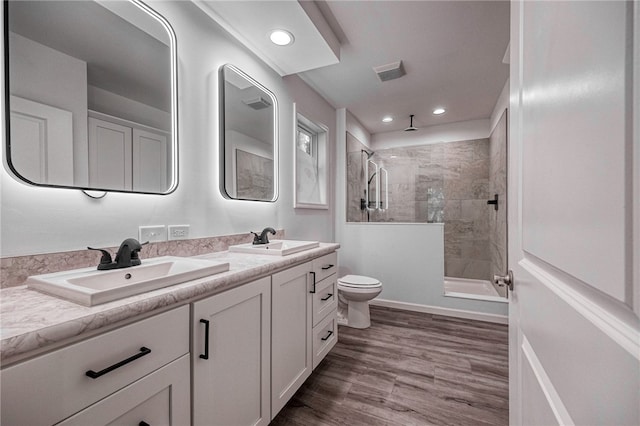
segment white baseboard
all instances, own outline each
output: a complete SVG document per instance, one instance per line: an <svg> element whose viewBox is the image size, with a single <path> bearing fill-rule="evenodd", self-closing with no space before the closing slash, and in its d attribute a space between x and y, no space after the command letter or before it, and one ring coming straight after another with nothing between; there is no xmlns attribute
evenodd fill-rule
<svg viewBox="0 0 640 426"><path fill-rule="evenodd" d="M433 306L379 299L374 299L369 302L372 306L373 305L398 309L417 312L427 313L446 316L496 323L501 324L508 324L508 316L484 313L478 312L439 307Z"/></svg>

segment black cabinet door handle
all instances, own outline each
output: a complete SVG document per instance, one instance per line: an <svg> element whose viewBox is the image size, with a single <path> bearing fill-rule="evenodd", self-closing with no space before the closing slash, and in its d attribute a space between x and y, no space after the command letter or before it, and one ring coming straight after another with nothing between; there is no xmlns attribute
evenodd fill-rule
<svg viewBox="0 0 640 426"><path fill-rule="evenodd" d="M331 331L328 331L328 333L326 337L321 338L322 341L324 341L328 340L331 336L332 334L333 336L333 331L329 330Z"/></svg>
<svg viewBox="0 0 640 426"><path fill-rule="evenodd" d="M199 357L202 359L208 360L209 358L209 336L210 320L200 319L200 323L206 324L205 325L205 337L204 350L204 354L200 354Z"/></svg>
<svg viewBox="0 0 640 426"><path fill-rule="evenodd" d="M327 270L332 268L333 267L335 266L332 264L327 264L329 265L322 266L321 270L322 269L323 270Z"/></svg>
<svg viewBox="0 0 640 426"><path fill-rule="evenodd" d="M124 360L110 366L98 372L92 370L88 370L85 374L90 378L95 379L125 365L150 353L151 353L151 350L145 347L141 347L140 352Z"/></svg>
<svg viewBox="0 0 640 426"><path fill-rule="evenodd" d="M311 289L310 293L315 294L316 292L316 273L314 272L310 272L310 275L311 273L313 278L312 285L312 291Z"/></svg>
<svg viewBox="0 0 640 426"><path fill-rule="evenodd" d="M334 294L331 293L327 294L327 296L323 298L320 299L323 301L325 301L332 297L333 295Z"/></svg>

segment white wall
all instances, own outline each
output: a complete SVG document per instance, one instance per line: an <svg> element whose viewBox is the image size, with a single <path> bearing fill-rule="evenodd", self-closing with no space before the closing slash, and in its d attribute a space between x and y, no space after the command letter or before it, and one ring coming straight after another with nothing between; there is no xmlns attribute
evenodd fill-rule
<svg viewBox="0 0 640 426"><path fill-rule="evenodd" d="M148 195L111 193L101 200L93 200L76 190L32 187L17 181L4 168L0 173L0 220L2 237L0 251L2 257L82 249L87 246L115 246L128 237L137 236L139 225L162 224L191 224L190 237L194 238L257 231L267 226L286 229L288 237L326 241L333 240L333 216L331 211L296 212L293 208L292 178L293 170L293 100L303 106L312 120L315 112L323 116L318 119L334 131L335 116L333 110L318 96L301 84L290 85L227 34L215 23L190 2L153 2L152 6L170 22L177 34L179 63L178 77L179 109L179 186L174 193L167 195ZM224 63L232 63L269 88L279 101L280 157L280 198L274 203L225 200L219 192L219 177L218 70Z"/></svg>
<svg viewBox="0 0 640 426"><path fill-rule="evenodd" d="M12 48L10 52L12 65L11 70L11 84L12 94L33 101L69 111L73 114L72 122L74 141L81 140L86 141L88 137L87 120L87 66L85 62L14 33L10 33L10 37ZM88 183L88 152L87 145L74 143L74 162L73 166L75 185L82 186ZM20 51L20 56L14 53Z"/></svg>
<svg viewBox="0 0 640 426"><path fill-rule="evenodd" d="M123 119L148 126L165 131L170 132L171 115L167 112L108 91L94 86L89 85L87 89L88 107L89 109Z"/></svg>
<svg viewBox="0 0 640 426"><path fill-rule="evenodd" d="M509 105L509 87L510 81L508 78L500 94L490 118L490 135L493 131L493 130L498 123L505 109L507 109Z"/></svg>
<svg viewBox="0 0 640 426"><path fill-rule="evenodd" d="M433 307L506 315L507 304L499 302L489 302L449 297L444 297L444 257L443 224L393 223L349 223L344 226L339 261L341 275L350 274L359 274L372 276L381 281L383 289L378 299Z"/></svg>
<svg viewBox="0 0 640 426"><path fill-rule="evenodd" d="M290 114L291 126L280 130L290 134L289 145L281 145L280 161L286 163L284 170L287 170L287 175L281 175L280 190L280 200L286 208L282 209L282 219L286 225L286 235L290 238L326 241L335 241L335 232L334 228L336 208L334 192L336 185L336 139L337 135L336 110L299 77L294 75L283 78L290 96L296 105L296 112L315 123L328 127L327 148L327 169L328 189L326 197L329 206L328 210L292 208L294 204L294 167L296 144L295 139L296 119L292 110ZM315 226L314 223L322 223L321 227ZM281 162L281 170L283 166Z"/></svg>

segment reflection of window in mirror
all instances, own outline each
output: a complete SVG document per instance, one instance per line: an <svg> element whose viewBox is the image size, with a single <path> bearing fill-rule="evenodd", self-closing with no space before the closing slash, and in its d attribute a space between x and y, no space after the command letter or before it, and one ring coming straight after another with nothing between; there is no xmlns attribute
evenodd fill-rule
<svg viewBox="0 0 640 426"><path fill-rule="evenodd" d="M296 142L295 159L295 198L294 207L299 208L309 208L324 209L328 208L327 199L327 164L326 157L328 129L324 126L313 122L300 114L296 114L296 131L295 138Z"/></svg>

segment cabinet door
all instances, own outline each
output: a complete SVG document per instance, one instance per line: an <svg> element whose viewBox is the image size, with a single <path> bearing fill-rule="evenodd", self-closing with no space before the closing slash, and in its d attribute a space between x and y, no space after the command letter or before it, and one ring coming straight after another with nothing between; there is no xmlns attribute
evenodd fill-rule
<svg viewBox="0 0 640 426"><path fill-rule="evenodd" d="M133 128L133 168L132 172L133 178L133 190L147 192L163 192L167 190L169 186L167 180L167 176L166 172L168 168L167 155L167 136L135 128Z"/></svg>
<svg viewBox="0 0 640 426"><path fill-rule="evenodd" d="M270 292L271 278L267 277L194 303L193 308L192 338L193 404L193 424L213 426L267 425L270 420L269 394L270 390L270 354L269 350L271 305Z"/></svg>
<svg viewBox="0 0 640 426"><path fill-rule="evenodd" d="M85 425L137 425L146 423L155 426L177 426L188 425L190 421L190 401L189 397L190 387L189 355L184 356L161 368L58 424L62 426Z"/></svg>
<svg viewBox="0 0 640 426"><path fill-rule="evenodd" d="M89 182L92 187L108 189L132 190L132 128L94 118L89 116Z"/></svg>
<svg viewBox="0 0 640 426"><path fill-rule="evenodd" d="M18 172L24 177L36 183L59 185L74 185L73 162L73 116L72 112L11 95L11 116L10 120L11 132L11 161Z"/></svg>
<svg viewBox="0 0 640 426"><path fill-rule="evenodd" d="M273 275L272 280L272 389L271 393L272 403L272 416L274 417L309 376L312 370L312 343L311 339L312 325L311 295L312 288L310 276L312 262L304 264Z"/></svg>

